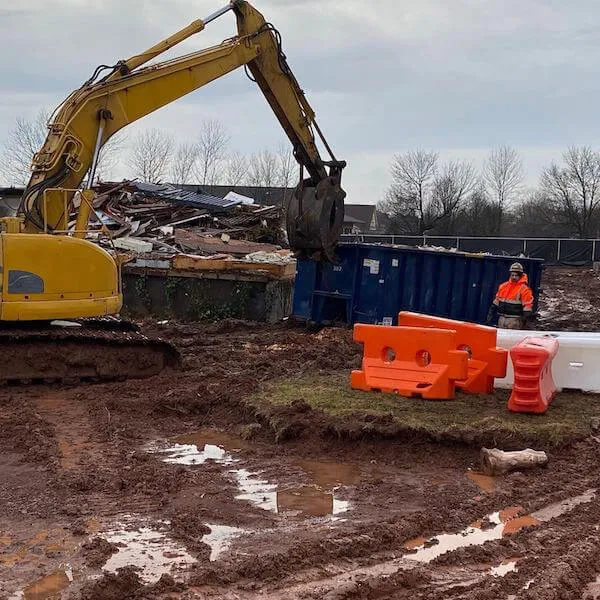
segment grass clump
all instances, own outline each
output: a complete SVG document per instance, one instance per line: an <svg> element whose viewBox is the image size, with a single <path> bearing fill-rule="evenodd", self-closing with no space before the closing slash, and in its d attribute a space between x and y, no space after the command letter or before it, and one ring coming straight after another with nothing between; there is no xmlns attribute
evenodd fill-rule
<svg viewBox="0 0 600 600"><path fill-rule="evenodd" d="M357 421L361 423L361 430L365 437L380 434L390 437L411 435L435 440L510 447L521 447L525 444L546 447L560 446L588 436L591 432L590 419L600 416L600 396L580 393L559 393L545 415L533 415L512 413L507 410L509 390L497 390L489 396L458 393L454 401L434 401L402 397L394 394L370 393L351 390L347 371L330 375L312 375L294 378L283 378L269 382L250 402L261 412L268 415L281 427L282 411L299 404L305 405L332 418L337 429L343 432L344 427L356 429Z"/></svg>

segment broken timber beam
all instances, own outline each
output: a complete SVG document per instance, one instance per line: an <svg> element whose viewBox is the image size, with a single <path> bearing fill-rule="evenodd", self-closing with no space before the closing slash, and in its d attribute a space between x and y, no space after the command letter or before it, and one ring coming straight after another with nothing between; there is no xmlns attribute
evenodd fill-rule
<svg viewBox="0 0 600 600"><path fill-rule="evenodd" d="M499 475L510 471L528 469L546 465L549 460L545 452L528 449L518 451L506 452L496 448L492 449L482 448L481 453L481 466L485 474L490 475Z"/></svg>

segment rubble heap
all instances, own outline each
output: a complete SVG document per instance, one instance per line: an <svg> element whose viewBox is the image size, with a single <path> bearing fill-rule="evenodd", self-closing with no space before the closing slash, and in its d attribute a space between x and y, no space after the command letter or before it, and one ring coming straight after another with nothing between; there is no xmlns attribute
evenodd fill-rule
<svg viewBox="0 0 600 600"><path fill-rule="evenodd" d="M274 206L260 206L243 201L241 196L221 198L205 194L200 187L192 191L172 186L125 181L121 183L104 183L97 186L94 208L90 221L88 238L106 248L116 250L121 262L143 265L153 260L164 264L167 260L175 268L189 268L193 262L195 270L202 261L211 261L210 270L225 262L250 263L263 265L295 265L295 261L286 248L287 242L282 223L282 208ZM284 273L288 274L295 269L286 268ZM220 268L234 267L230 264Z"/></svg>

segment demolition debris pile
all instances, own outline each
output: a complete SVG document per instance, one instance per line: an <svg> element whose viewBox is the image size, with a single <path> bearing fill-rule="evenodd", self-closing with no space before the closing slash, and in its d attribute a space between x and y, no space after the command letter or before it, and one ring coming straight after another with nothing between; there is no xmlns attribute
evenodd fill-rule
<svg viewBox="0 0 600 600"><path fill-rule="evenodd" d="M121 254L123 263L140 258L166 259L181 256L223 261L239 261L290 265L295 262L289 251L282 223L282 209L277 206L258 206L251 199L231 193L224 198L208 195L200 187L190 186L186 189L166 184L162 185L125 181L121 183L103 183L98 186L88 237L107 249L113 248Z"/></svg>

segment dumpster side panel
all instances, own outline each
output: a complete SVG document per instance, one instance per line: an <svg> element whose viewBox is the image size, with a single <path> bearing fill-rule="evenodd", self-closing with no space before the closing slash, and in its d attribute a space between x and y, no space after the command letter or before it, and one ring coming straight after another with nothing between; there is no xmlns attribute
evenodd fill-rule
<svg viewBox="0 0 600 600"><path fill-rule="evenodd" d="M368 244L341 244L337 250L341 261L335 265L305 260L298 261L293 310L295 318L321 323L331 322L396 324L398 311L406 310L478 323L484 323L491 303L499 284L508 278L508 268L515 258L507 256L474 255L465 253L422 250L408 247L397 247ZM544 261L537 259L519 258L529 278L535 298L536 311Z"/></svg>

